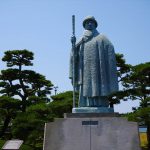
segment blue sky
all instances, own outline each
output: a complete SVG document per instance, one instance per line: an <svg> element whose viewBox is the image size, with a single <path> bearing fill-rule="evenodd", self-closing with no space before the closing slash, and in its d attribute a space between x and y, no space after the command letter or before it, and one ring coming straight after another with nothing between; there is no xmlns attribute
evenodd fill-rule
<svg viewBox="0 0 150 150"><path fill-rule="evenodd" d="M92 14L96 19L98 23L98 31L106 35L114 45L116 53L123 53L127 62L133 65L146 62L150 60L150 22L150 0L76 0L0 0L0 58L2 58L4 51L8 50L23 49L27 49L34 52L35 55L34 66L30 68L46 76L47 79L51 80L53 84L59 87L57 92L62 92L68 90L72 90L72 86L68 78L69 62L70 49L71 47L70 39L72 32L71 16L74 14L76 17L76 37L79 38L83 32L82 22L85 17ZM120 105L115 106L115 111L124 112L131 111L132 105L137 105L137 102L124 102ZM5 69L5 64L0 60L0 69Z"/></svg>

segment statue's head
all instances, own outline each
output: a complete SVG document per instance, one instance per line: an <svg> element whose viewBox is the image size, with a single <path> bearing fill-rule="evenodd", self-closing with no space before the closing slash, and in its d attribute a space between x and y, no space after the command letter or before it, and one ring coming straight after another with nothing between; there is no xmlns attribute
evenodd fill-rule
<svg viewBox="0 0 150 150"><path fill-rule="evenodd" d="M97 28L96 27L98 26L98 24L94 17L92 16L88 16L84 19L83 23L83 27L88 30L92 30Z"/></svg>

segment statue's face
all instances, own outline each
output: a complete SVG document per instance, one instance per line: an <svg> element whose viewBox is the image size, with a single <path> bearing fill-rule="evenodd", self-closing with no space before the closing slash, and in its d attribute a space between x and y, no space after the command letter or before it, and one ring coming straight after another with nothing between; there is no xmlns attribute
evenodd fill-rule
<svg viewBox="0 0 150 150"><path fill-rule="evenodd" d="M85 25L85 29L88 30L92 30L96 28L95 22L91 20L87 20L89 21L86 21Z"/></svg>

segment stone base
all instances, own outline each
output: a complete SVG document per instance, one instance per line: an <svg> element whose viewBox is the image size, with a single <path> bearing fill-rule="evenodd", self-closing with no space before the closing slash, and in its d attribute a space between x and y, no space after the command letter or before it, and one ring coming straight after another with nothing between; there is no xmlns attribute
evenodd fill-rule
<svg viewBox="0 0 150 150"><path fill-rule="evenodd" d="M73 114L72 118L70 113L70 115L66 114L66 117L69 116L71 117L67 118L63 118L55 119L55 121L50 123L46 123L45 125L44 146L44 150L141 150L139 144L138 124L135 122L130 122L123 118L119 117L112 116L112 112L111 115L106 116L101 113L102 117L98 116L98 113L93 113L92 115L88 114L85 116L87 114ZM78 116L82 116L81 118Z"/></svg>
<svg viewBox="0 0 150 150"><path fill-rule="evenodd" d="M114 109L113 108L103 107L76 107L78 108L73 108L72 111L72 113L110 113L114 112Z"/></svg>
<svg viewBox="0 0 150 150"><path fill-rule="evenodd" d="M119 117L119 113L64 113L64 118L92 118L107 117Z"/></svg>

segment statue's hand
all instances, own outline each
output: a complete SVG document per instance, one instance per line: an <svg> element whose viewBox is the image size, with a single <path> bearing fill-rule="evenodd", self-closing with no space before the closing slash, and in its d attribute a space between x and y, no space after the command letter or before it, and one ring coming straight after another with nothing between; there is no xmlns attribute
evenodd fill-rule
<svg viewBox="0 0 150 150"><path fill-rule="evenodd" d="M71 38L71 43L74 44L76 43L76 38L77 37L73 36Z"/></svg>

